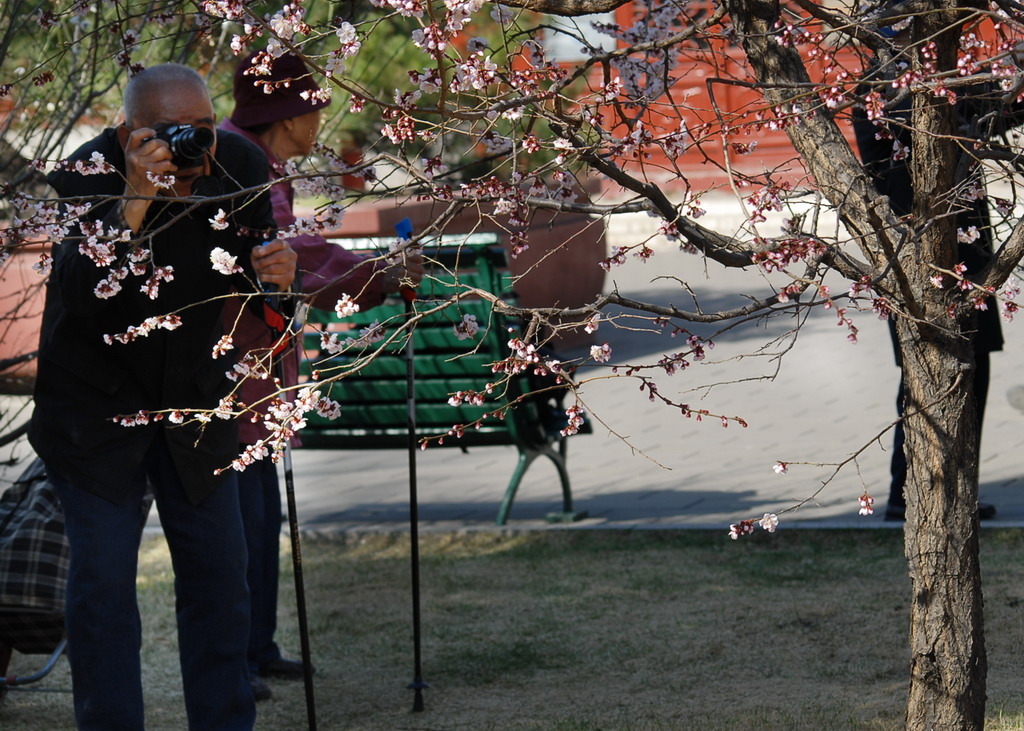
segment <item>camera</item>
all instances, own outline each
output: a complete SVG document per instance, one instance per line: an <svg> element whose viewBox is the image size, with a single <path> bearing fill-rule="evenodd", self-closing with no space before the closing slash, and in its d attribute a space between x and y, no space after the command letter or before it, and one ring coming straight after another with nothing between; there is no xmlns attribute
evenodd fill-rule
<svg viewBox="0 0 1024 731"><path fill-rule="evenodd" d="M167 142L173 155L172 163L180 169L194 168L203 164L204 156L213 145L215 138L214 131L204 127L197 127L187 124L166 125L158 130L155 138Z"/></svg>

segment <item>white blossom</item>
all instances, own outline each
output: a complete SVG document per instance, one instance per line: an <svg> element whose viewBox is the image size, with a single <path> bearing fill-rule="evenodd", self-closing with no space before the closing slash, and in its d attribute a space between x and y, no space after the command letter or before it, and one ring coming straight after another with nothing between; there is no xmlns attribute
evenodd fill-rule
<svg viewBox="0 0 1024 731"><path fill-rule="evenodd" d="M225 275L229 275L242 272L242 268L236 264L237 257L230 254L220 247L215 247L210 254L210 259L213 269L218 272Z"/></svg>

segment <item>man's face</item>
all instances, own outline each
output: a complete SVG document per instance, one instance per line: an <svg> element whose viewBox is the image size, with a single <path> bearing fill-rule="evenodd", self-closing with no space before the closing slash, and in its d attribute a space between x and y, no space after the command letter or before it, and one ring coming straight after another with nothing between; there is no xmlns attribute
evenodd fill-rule
<svg viewBox="0 0 1024 731"><path fill-rule="evenodd" d="M187 124L197 127L204 127L210 130L216 135L215 117L210 99L205 87L189 83L166 84L143 100L142 111L129 123L132 129L147 127L157 129L174 124ZM191 195L192 183L205 172L202 166L185 169L179 169L174 173L176 181L174 187L175 193L180 196ZM216 136L210 150L211 155L216 153Z"/></svg>

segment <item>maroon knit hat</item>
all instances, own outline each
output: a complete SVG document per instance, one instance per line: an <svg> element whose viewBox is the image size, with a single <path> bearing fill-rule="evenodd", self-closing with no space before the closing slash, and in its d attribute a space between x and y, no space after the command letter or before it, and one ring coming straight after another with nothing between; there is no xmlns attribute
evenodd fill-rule
<svg viewBox="0 0 1024 731"><path fill-rule="evenodd" d="M311 96L305 100L301 92L316 92L320 90L303 61L293 54L286 54L272 61L270 76L245 71L252 68L257 58L262 52L254 52L241 62L235 74L233 88L235 107L230 118L235 125L244 129L303 115L329 105L330 101ZM273 89L269 94L264 90L269 87Z"/></svg>

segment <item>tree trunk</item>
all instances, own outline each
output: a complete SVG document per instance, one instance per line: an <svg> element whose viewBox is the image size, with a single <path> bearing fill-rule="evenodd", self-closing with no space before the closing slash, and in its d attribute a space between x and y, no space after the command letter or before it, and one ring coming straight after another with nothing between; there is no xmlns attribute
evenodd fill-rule
<svg viewBox="0 0 1024 731"><path fill-rule="evenodd" d="M980 729L984 726L986 661L983 633L983 606L978 549L978 433L973 392L973 353L969 343L947 333L934 341L914 342L921 332L911 323L900 321L899 330L904 362L907 449L909 468L906 495L905 551L912 583L911 634L911 679L906 720L907 729Z"/></svg>
<svg viewBox="0 0 1024 731"><path fill-rule="evenodd" d="M864 252L898 310L897 326L904 369L908 471L905 551L913 586L911 622L912 673L906 720L907 729L982 729L984 721L986 672L977 525L978 433L973 391L974 357L969 333L973 328L972 310L948 279L942 290L931 285L932 265L948 272L959 262L956 217L957 164L964 149L956 142L958 125L955 108L919 88L913 96L912 143L913 216L905 221L913 230L893 259L883 245ZM786 129L819 186L854 229L887 237L886 227L899 234L902 225L876 217L882 208L869 190L873 188L827 113L817 113ZM774 108L785 108L792 99L804 99L811 84L798 50L773 41L782 17L778 0L728 0L728 11L766 100ZM942 72L956 69L962 15L951 0L935 0L916 10L912 31L916 67L924 66L919 51L930 41L930 64Z"/></svg>
<svg viewBox="0 0 1024 731"><path fill-rule="evenodd" d="M919 94L913 99L913 133L911 168L914 196L913 211L919 239L900 254L898 263L915 294L905 303L912 318L899 318L897 325L903 362L908 465L905 549L912 585L911 624L911 678L906 721L907 729L982 729L984 725L986 666L977 520L979 428L973 387L975 363L971 332L975 327L974 310L958 296L952 283L941 289L927 286L931 263L949 272L962 259L957 242L957 211L961 205L953 194L961 152L954 140L958 114L949 104L937 104L929 95ZM922 37L935 38L935 65L946 69L955 64L958 29L951 19L937 13L914 24L915 41ZM922 58L915 54L914 65L921 66Z"/></svg>

